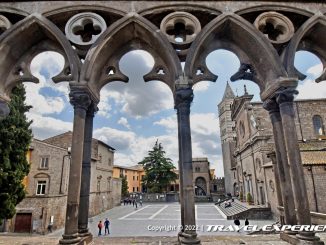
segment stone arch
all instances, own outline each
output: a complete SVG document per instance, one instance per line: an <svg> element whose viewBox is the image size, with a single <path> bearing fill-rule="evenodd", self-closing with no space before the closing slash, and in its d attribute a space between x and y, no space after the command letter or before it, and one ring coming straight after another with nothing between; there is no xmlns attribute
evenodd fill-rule
<svg viewBox="0 0 326 245"><path fill-rule="evenodd" d="M306 76L299 72L294 66L294 60L296 51L300 50L304 50L309 51L317 55L320 59L324 68L322 73L320 77L316 79L316 83L322 81L326 79L326 44L323 38L320 37L326 36L326 16L317 14L312 17L305 22L299 29L295 34L289 44L285 52L283 60L284 60L284 64L289 75L290 76L296 76L300 79L304 79Z"/></svg>
<svg viewBox="0 0 326 245"><path fill-rule="evenodd" d="M22 82L32 82L37 83L38 79L31 74L30 68L30 64L33 58L38 54L44 51L55 51L63 55L65 62L62 72L51 79L55 82L70 81L79 82L79 77L80 61L62 32L51 22L41 15L37 14L32 14L14 25L0 36L0 63L2 64L0 68L0 76L3 80L0 84L0 100L9 101L10 94L13 87Z"/></svg>
<svg viewBox="0 0 326 245"><path fill-rule="evenodd" d="M257 30L253 25L236 14L231 13L221 15L216 18L206 26L195 40L189 51L185 66L185 74L191 78L193 85L198 82L205 80L214 81L218 78L208 70L205 60L208 54L214 50L219 49L226 49L235 53L242 64L239 71L235 75L231 77L232 80L243 79L251 80L259 86L262 94L273 82L275 82L278 78L288 76L276 51L264 35ZM249 73L245 72L249 68ZM241 77L241 71L243 72Z"/></svg>
<svg viewBox="0 0 326 245"><path fill-rule="evenodd" d="M6 7L2 6L1 8L0 6L0 13L5 13L14 14L19 16L26 17L30 14L29 13L20 9L15 8L11 7Z"/></svg>
<svg viewBox="0 0 326 245"><path fill-rule="evenodd" d="M198 195L206 196L207 194L207 183L205 179L206 178L199 176L201 177L197 177L195 181L195 194Z"/></svg>
<svg viewBox="0 0 326 245"><path fill-rule="evenodd" d="M123 74L119 69L119 60L127 52L138 49L142 49L148 51L153 57L155 61L153 69L143 77L145 82L153 80L159 80L165 83L174 91L174 83L182 74L182 70L181 65L175 51L164 35L160 33L159 29L147 20L135 13L131 13L113 24L103 33L90 49L85 59L81 74L81 81L87 82L93 91L98 96L101 88L106 84L113 81L117 81L128 82L128 77Z"/></svg>

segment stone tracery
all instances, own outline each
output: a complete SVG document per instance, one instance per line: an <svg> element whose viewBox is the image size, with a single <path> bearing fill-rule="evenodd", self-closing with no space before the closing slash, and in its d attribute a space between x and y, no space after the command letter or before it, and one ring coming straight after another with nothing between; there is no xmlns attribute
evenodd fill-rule
<svg viewBox="0 0 326 245"><path fill-rule="evenodd" d="M318 9L313 13L304 8L305 4L298 8L288 7L284 5L276 7L260 3L250 8L239 9L236 3L227 8L217 7L203 8L201 13L201 6L169 6L149 7L145 10L134 2L135 8L129 9L123 6L119 9L80 6L58 7L40 14L31 12L29 16L25 17L19 7L15 10L0 6L0 78L0 118L7 115L11 89L19 83L27 81L38 82L30 72L30 61L40 52L50 50L58 52L64 56L65 62L63 71L52 80L56 82L69 81L73 91L72 95L84 104L76 104L75 111L75 121L89 139L91 127L89 122L85 129L86 112L97 105L101 88L107 83L116 80L128 82L128 77L119 70L119 60L126 52L141 48L151 53L155 59L154 69L144 76L144 81L160 80L169 86L175 97L175 106L178 111L179 137L183 139L180 144L180 166L189 172L189 161L191 161L191 143L189 117L190 104L193 96L191 87L198 82L205 80L216 81L217 75L208 70L205 61L208 53L216 49L223 48L230 50L237 54L242 65L232 80L249 79L257 83L261 90L261 98L265 101L271 100L276 110L270 109L271 118L280 124L281 116L284 123L292 123L291 118L286 118L285 114L279 115L279 108L286 91L293 91L297 84L297 80L305 77L294 68L294 53L299 50L307 50L315 53L322 61L324 68L323 74L317 79L317 83L326 79L326 43L322 37L326 36L326 18ZM67 216L71 219L66 225L66 232L62 243L74 243L78 242L76 217L69 216L72 210L77 211L79 198L75 196L68 205ZM79 172L83 158L82 152L87 150L83 143L75 144L72 160L75 165L73 169ZM187 224L195 222L192 207L187 206L182 202L182 221L187 220ZM181 242L199 242L195 234L183 231ZM193 198L187 187L189 176L185 174L181 183L186 186L181 196L189 199ZM84 142L84 133L76 132L72 139ZM284 152L279 149L276 159L280 162L285 161ZM293 213L287 213L286 222L295 223ZM301 26L297 26L289 16L299 16ZM291 164L295 172L300 174L300 165ZM309 222L308 216L299 216L300 222ZM284 133L278 132L278 141L283 142ZM277 168L280 173L287 166L285 163ZM185 61L185 69L183 72L179 61ZM80 181L75 177L75 185L80 189ZM69 21L60 16L66 11ZM307 239L311 235L301 234L301 238ZM291 197L283 193L284 201ZM285 135L292 135L285 127ZM284 172L279 177L284 182ZM284 127L278 124L276 131ZM84 221L83 229L87 231ZM75 105L75 99L70 102ZM86 60L81 62L80 57ZM81 92L82 96L76 96Z"/></svg>

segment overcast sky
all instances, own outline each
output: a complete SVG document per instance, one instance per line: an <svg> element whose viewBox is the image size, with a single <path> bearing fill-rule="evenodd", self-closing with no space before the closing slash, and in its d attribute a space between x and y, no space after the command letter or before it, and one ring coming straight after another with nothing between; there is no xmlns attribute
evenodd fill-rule
<svg viewBox="0 0 326 245"><path fill-rule="evenodd" d="M127 53L120 61L120 70L130 78L129 83L115 82L106 85L101 92L101 101L99 105L99 110L94 119L94 126L93 137L102 140L116 149L115 164L128 166L138 164L153 146L157 138L162 144L168 157L172 159L177 166L178 158L177 123L172 94L167 85L161 82L155 81L145 83L141 77L152 69L154 61L151 55L144 51L138 50ZM233 53L223 50L218 50L210 54L206 61L209 69L219 77L216 83L208 82L202 82L194 86L194 99L191 109L191 121L193 157L207 157L215 171L216 176L223 176L223 172L217 104L221 101L227 81L239 67L239 60ZM39 139L44 139L72 129L73 111L68 99L68 88L67 83L54 84L50 78L59 73L63 65L63 57L56 53L50 52L44 52L34 58L31 67L32 73L40 79L40 84L25 83L27 94L27 104L34 106L28 114L28 118L33 119L32 129L35 137ZM319 59L310 53L298 52L296 58L296 69L309 76L306 80L301 82L298 87L299 93L298 98L326 98L326 86L322 83L317 85L313 80L321 74L322 66ZM248 92L255 95L254 101L260 100L258 86L249 81L238 81L230 84L234 93L240 96L243 94L243 85L246 84Z"/></svg>

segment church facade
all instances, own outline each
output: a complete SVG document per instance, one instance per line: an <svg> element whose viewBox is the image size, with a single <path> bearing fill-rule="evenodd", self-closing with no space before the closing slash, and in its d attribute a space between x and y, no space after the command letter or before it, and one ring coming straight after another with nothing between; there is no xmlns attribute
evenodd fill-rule
<svg viewBox="0 0 326 245"><path fill-rule="evenodd" d="M242 96L235 96L229 84L227 84L223 99L218 106L219 111L220 129L222 148L225 179L225 186L226 192L245 200L249 192L254 204L270 207L274 214L278 216L278 202L277 191L279 183L275 179L275 167L276 161L274 155L275 148L272 126L268 112L263 107L263 103L259 102L252 102L253 95L248 94L246 90ZM313 99L309 100L297 100L294 102L295 106L295 122L299 143L302 162L304 169L304 174L309 200L310 210L319 213L326 213L325 200L326 182L326 139L324 122L326 122L326 114L324 110L326 103L326 99Z"/></svg>

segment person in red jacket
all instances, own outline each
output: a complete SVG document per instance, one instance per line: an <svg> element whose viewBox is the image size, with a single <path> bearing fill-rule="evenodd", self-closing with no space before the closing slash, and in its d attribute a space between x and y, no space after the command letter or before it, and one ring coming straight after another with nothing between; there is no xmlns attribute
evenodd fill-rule
<svg viewBox="0 0 326 245"><path fill-rule="evenodd" d="M99 228L98 236L103 235L101 233L103 226L101 219L98 224L98 230Z"/></svg>

